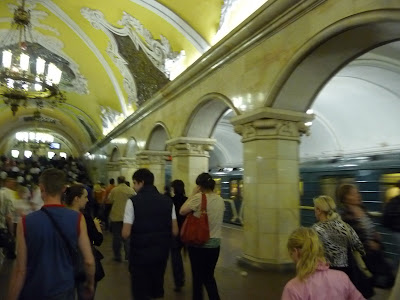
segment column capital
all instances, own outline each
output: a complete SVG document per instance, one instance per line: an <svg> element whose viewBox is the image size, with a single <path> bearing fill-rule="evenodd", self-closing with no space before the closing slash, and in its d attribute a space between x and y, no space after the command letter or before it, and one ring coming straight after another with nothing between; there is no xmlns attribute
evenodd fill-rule
<svg viewBox="0 0 400 300"><path fill-rule="evenodd" d="M206 138L184 137L178 137L180 138L175 138L167 141L166 143L173 157L182 156L190 156L205 157L209 157L208 151L213 150L213 146L217 141L214 139Z"/></svg>
<svg viewBox="0 0 400 300"><path fill-rule="evenodd" d="M165 162L171 154L169 151L160 151L148 150L144 150L136 153L136 161L138 165L152 165L157 164L161 165L166 163Z"/></svg>
<svg viewBox="0 0 400 300"><path fill-rule="evenodd" d="M242 142L255 141L253 140L276 139L281 139L299 141L301 134L308 134L309 128L305 124L305 122L309 122L313 120L314 116L315 115L298 112L265 107L263 108L257 109L249 113L238 116L231 119L231 122L234 126L235 131L242 136Z"/></svg>

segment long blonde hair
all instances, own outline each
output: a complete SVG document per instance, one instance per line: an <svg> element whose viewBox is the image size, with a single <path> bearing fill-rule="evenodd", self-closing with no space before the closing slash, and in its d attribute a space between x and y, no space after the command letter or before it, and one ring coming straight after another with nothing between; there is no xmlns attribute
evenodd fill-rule
<svg viewBox="0 0 400 300"><path fill-rule="evenodd" d="M296 265L297 277L301 280L303 280L310 275L315 272L315 271L319 263L326 263L326 262L322 245L317 234L313 229L304 227L300 227L293 232L290 236L287 243L287 248L290 253L297 249L299 253L299 259Z"/></svg>
<svg viewBox="0 0 400 300"><path fill-rule="evenodd" d="M326 214L328 220L340 220L341 218L337 212L336 211L336 204L334 200L330 197L326 195L321 195L313 199L314 205L316 207Z"/></svg>

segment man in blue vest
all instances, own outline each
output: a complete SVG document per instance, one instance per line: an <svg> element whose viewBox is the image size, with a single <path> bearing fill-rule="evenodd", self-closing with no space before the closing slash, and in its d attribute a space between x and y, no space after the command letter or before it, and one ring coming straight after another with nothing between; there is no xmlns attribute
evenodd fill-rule
<svg viewBox="0 0 400 300"><path fill-rule="evenodd" d="M130 199L126 204L122 232L122 237L126 239L130 237L129 269L131 274L131 283L132 293L135 300L143 300L161 298L165 295L163 287L165 270L168 258L172 237L178 235L178 228L175 210L173 206L172 199L159 193L157 189L154 185L154 175L147 169L139 169L133 175L133 186L137 194Z"/></svg>
<svg viewBox="0 0 400 300"><path fill-rule="evenodd" d="M11 276L8 300L46 299L51 300L61 299L66 300L73 300L75 283L71 254L69 247L79 248L83 259L83 265L86 275L86 293L87 299L92 299L94 288L94 280L95 264L87 232L86 222L81 213L64 207L61 203L62 194L65 189L66 178L63 171L55 169L48 169L43 172L39 179L39 184L46 212L39 210L22 218L17 227L17 260ZM56 228L52 221L57 223L61 233ZM61 236L65 235L65 241ZM52 216L53 220L46 213Z"/></svg>

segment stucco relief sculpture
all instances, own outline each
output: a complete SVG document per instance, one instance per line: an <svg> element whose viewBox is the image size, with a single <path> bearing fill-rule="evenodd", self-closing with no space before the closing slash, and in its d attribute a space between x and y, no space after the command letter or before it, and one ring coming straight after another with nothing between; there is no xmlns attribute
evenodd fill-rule
<svg viewBox="0 0 400 300"><path fill-rule="evenodd" d="M141 49L156 68L162 72L168 78L171 71L167 68L173 68L173 65L179 61L184 56L184 52L181 53L172 51L169 41L165 37L161 36L161 41L154 39L149 31L135 18L124 11L122 18L118 23L123 28L118 28L107 22L102 12L98 10L94 10L87 8L82 8L81 13L91 24L94 28L102 30L109 37L109 44L107 48L107 53L119 69L124 78L124 87L128 94L129 102L138 105L138 92L137 85L128 67L128 62L124 59L119 51L117 42L114 35L121 36L127 36L131 39L137 50Z"/></svg>

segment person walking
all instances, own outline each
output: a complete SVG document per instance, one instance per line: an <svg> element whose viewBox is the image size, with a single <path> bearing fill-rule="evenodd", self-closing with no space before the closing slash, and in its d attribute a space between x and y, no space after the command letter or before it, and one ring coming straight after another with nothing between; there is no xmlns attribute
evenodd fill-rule
<svg viewBox="0 0 400 300"><path fill-rule="evenodd" d="M39 184L44 202L44 207L40 210L32 213L22 218L17 227L17 260L11 275L8 300L22 300L39 299L54 300L58 299L69 300L74 300L74 269L71 254L66 243L79 250L82 256L85 275L85 299L91 299L94 288L94 278L95 266L85 220L80 213L67 208L61 204L62 194L65 189L66 178L63 171L51 168L44 171L40 177ZM56 222L67 240L63 239L61 234L52 222Z"/></svg>
<svg viewBox="0 0 400 300"><path fill-rule="evenodd" d="M180 214L184 216L194 211L194 216L199 217L200 213L202 194L205 194L207 199L207 211L210 234L210 239L203 245L199 246L189 245L188 248L192 271L193 289L192 294L193 300L199 300L203 299L203 285L205 286L210 300L216 300L220 299L214 273L215 267L219 257L221 238L221 228L223 220L223 215L225 206L222 198L214 192L215 182L209 173L201 173L196 180L196 186L192 194L181 207Z"/></svg>
<svg viewBox="0 0 400 300"><path fill-rule="evenodd" d="M178 227L175 212L171 198L164 195L160 194L154 184L154 175L147 169L143 168L136 171L132 176L133 182L133 186L137 194L126 203L122 236L126 239L130 238L129 268L131 275L131 284L132 294L135 300L144 300L164 297L164 276L169 253L172 235L176 236L178 233Z"/></svg>
<svg viewBox="0 0 400 300"><path fill-rule="evenodd" d="M84 185L78 184L74 184L66 189L65 193L64 202L71 209L83 213L86 222L88 235L90 242L92 246L92 250L95 260L95 288L96 290L97 282L104 277L104 270L100 261L103 256L94 246L100 246L103 241L103 237L102 230L100 224L100 220L97 218L92 219L89 213L85 211L85 207L88 202L88 195ZM76 287L78 298L78 300L83 300L85 296L85 290L84 281L76 281ZM94 289L93 298L94 300L95 291Z"/></svg>
<svg viewBox="0 0 400 300"><path fill-rule="evenodd" d="M124 176L118 176L117 181L118 185L112 189L109 196L109 200L112 205L110 216L112 236L113 236L112 244L114 256L114 261L121 262L121 244L125 245L124 246L125 256L125 260L128 260L129 254L129 240L123 240L121 234L123 223L124 216L124 212L127 200L135 194L134 190L126 185L125 182L126 181Z"/></svg>
<svg viewBox="0 0 400 300"><path fill-rule="evenodd" d="M316 231L310 228L301 227L293 232L288 239L287 246L290 256L296 265L296 277L291 280L285 285L281 300L294 300L299 299L318 300L322 298L326 300L335 300L339 299L356 300L361 300L365 299L352 283L348 277L344 272L336 270L331 270L324 256L323 248Z"/></svg>
<svg viewBox="0 0 400 300"><path fill-rule="evenodd" d="M175 286L174 291L179 292L184 285L185 281L185 275L182 257L182 253L183 244L180 238L179 234L175 237L173 237L171 249L171 261L172 267ZM185 217L179 214L180 209L184 203L188 198L185 194L184 182L181 180L175 180L171 182L171 187L174 195L172 198L175 209L179 231L180 233Z"/></svg>

